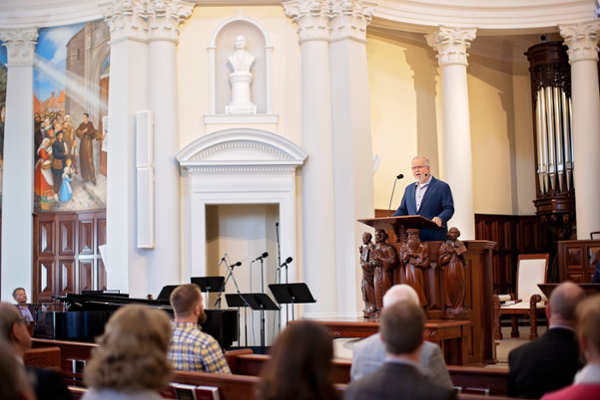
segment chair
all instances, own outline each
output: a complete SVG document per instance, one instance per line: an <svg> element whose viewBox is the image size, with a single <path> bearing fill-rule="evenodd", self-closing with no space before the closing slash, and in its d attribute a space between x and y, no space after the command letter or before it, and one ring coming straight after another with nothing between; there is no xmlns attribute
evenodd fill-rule
<svg viewBox="0 0 600 400"><path fill-rule="evenodd" d="M528 255L518 255L516 294L502 295L494 295L494 310L495 332L495 339L501 340L503 337L501 331L500 319L502 314L510 314L512 328L511 333L511 337L519 337L518 324L518 315L527 315L530 320L530 340L537 338L537 315L541 313L545 313L547 299L537 285L539 283L546 283L547 270L549 261L549 254L526 254ZM505 305L502 301L508 301Z"/></svg>

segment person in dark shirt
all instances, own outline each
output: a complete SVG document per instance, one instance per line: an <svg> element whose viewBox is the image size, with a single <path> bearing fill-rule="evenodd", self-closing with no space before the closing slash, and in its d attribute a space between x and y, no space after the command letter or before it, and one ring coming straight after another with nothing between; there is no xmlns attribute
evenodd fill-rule
<svg viewBox="0 0 600 400"><path fill-rule="evenodd" d="M576 323L576 307L585 297L584 291L572 282L565 282L557 287L551 294L549 304L546 308L546 313L549 323L549 329L543 336L513 350L509 355L509 374L507 394L512 397L532 399L538 399L546 393L560 389L571 384L575 375L582 365L580 361L578 339L575 331Z"/></svg>

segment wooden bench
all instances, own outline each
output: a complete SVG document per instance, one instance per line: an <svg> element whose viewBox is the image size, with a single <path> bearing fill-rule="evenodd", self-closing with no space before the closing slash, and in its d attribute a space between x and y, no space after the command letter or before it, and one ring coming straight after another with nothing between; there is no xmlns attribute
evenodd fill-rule
<svg viewBox="0 0 600 400"><path fill-rule="evenodd" d="M33 348L26 351L24 356L23 361L26 366L38 368L51 368L60 371L61 369L61 351L60 347L49 347L45 348Z"/></svg>
<svg viewBox="0 0 600 400"><path fill-rule="evenodd" d="M505 396L507 391L508 369L484 368L475 367L447 366L454 386L466 392L481 394L488 393L493 396ZM254 354L248 349L225 352L225 357L232 373L238 375L242 381L236 380L232 383L235 392L235 385L248 384L241 378L247 378L257 380L262 368L270 356ZM89 343L47 340L43 339L32 339L34 349L42 349L52 347L59 347L61 360L76 360L87 361L91 356L91 351L98 345ZM341 360L334 360L333 382L339 384L347 384L350 380L351 361ZM68 385L83 386L82 374L63 370L62 373ZM186 374L189 372L176 372L177 376L185 376L180 374ZM187 383L182 381L177 383ZM225 386L230 387L229 383Z"/></svg>

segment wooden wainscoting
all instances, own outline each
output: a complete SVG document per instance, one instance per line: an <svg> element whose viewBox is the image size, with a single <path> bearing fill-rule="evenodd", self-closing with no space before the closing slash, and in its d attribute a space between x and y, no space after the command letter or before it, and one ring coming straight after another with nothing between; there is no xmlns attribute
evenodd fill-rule
<svg viewBox="0 0 600 400"><path fill-rule="evenodd" d="M106 244L106 210L90 212L34 214L33 275L33 292L32 303L51 302L51 296L62 295L68 293L79 293L83 290L101 290L106 289L106 271L100 255L99 246Z"/></svg>

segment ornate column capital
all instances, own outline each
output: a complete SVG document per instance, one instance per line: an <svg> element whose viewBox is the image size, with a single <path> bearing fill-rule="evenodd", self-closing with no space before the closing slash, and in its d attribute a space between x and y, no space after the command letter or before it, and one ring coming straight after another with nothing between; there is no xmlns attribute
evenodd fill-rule
<svg viewBox="0 0 600 400"><path fill-rule="evenodd" d="M149 29L149 39L165 39L177 42L179 33L179 25L192 15L192 11L196 3L174 0L155 0L148 4L147 10Z"/></svg>
<svg viewBox="0 0 600 400"><path fill-rule="evenodd" d="M143 41L147 40L149 31L147 19L147 5L151 2L148 0L113 0L111 3L100 5L103 14L105 18L105 22L110 29L112 42L119 41L125 39L135 39Z"/></svg>
<svg viewBox="0 0 600 400"><path fill-rule="evenodd" d="M458 28L439 26L425 36L428 45L438 52L437 56L440 67L451 65L462 65L467 66L467 50L470 46L470 41L474 40L476 36L476 28Z"/></svg>
<svg viewBox="0 0 600 400"><path fill-rule="evenodd" d="M362 0L333 0L331 11L332 17L332 32L331 36L332 40L351 38L366 42L366 30L371 21L373 12L378 3L367 2Z"/></svg>
<svg viewBox="0 0 600 400"><path fill-rule="evenodd" d="M598 60L598 41L600 33L600 20L594 20L589 22L573 24L559 25L560 33L565 40L563 44L569 47L567 51L570 64L579 61L587 60L597 62Z"/></svg>
<svg viewBox="0 0 600 400"><path fill-rule="evenodd" d="M25 28L27 29L5 30L0 31L0 38L7 49L7 64L10 65L29 64L33 65L38 36L38 28Z"/></svg>
<svg viewBox="0 0 600 400"><path fill-rule="evenodd" d="M294 22L298 24L299 43L309 40L324 40L328 41L330 38L331 1L327 0L293 0L282 3L287 17L291 18Z"/></svg>

